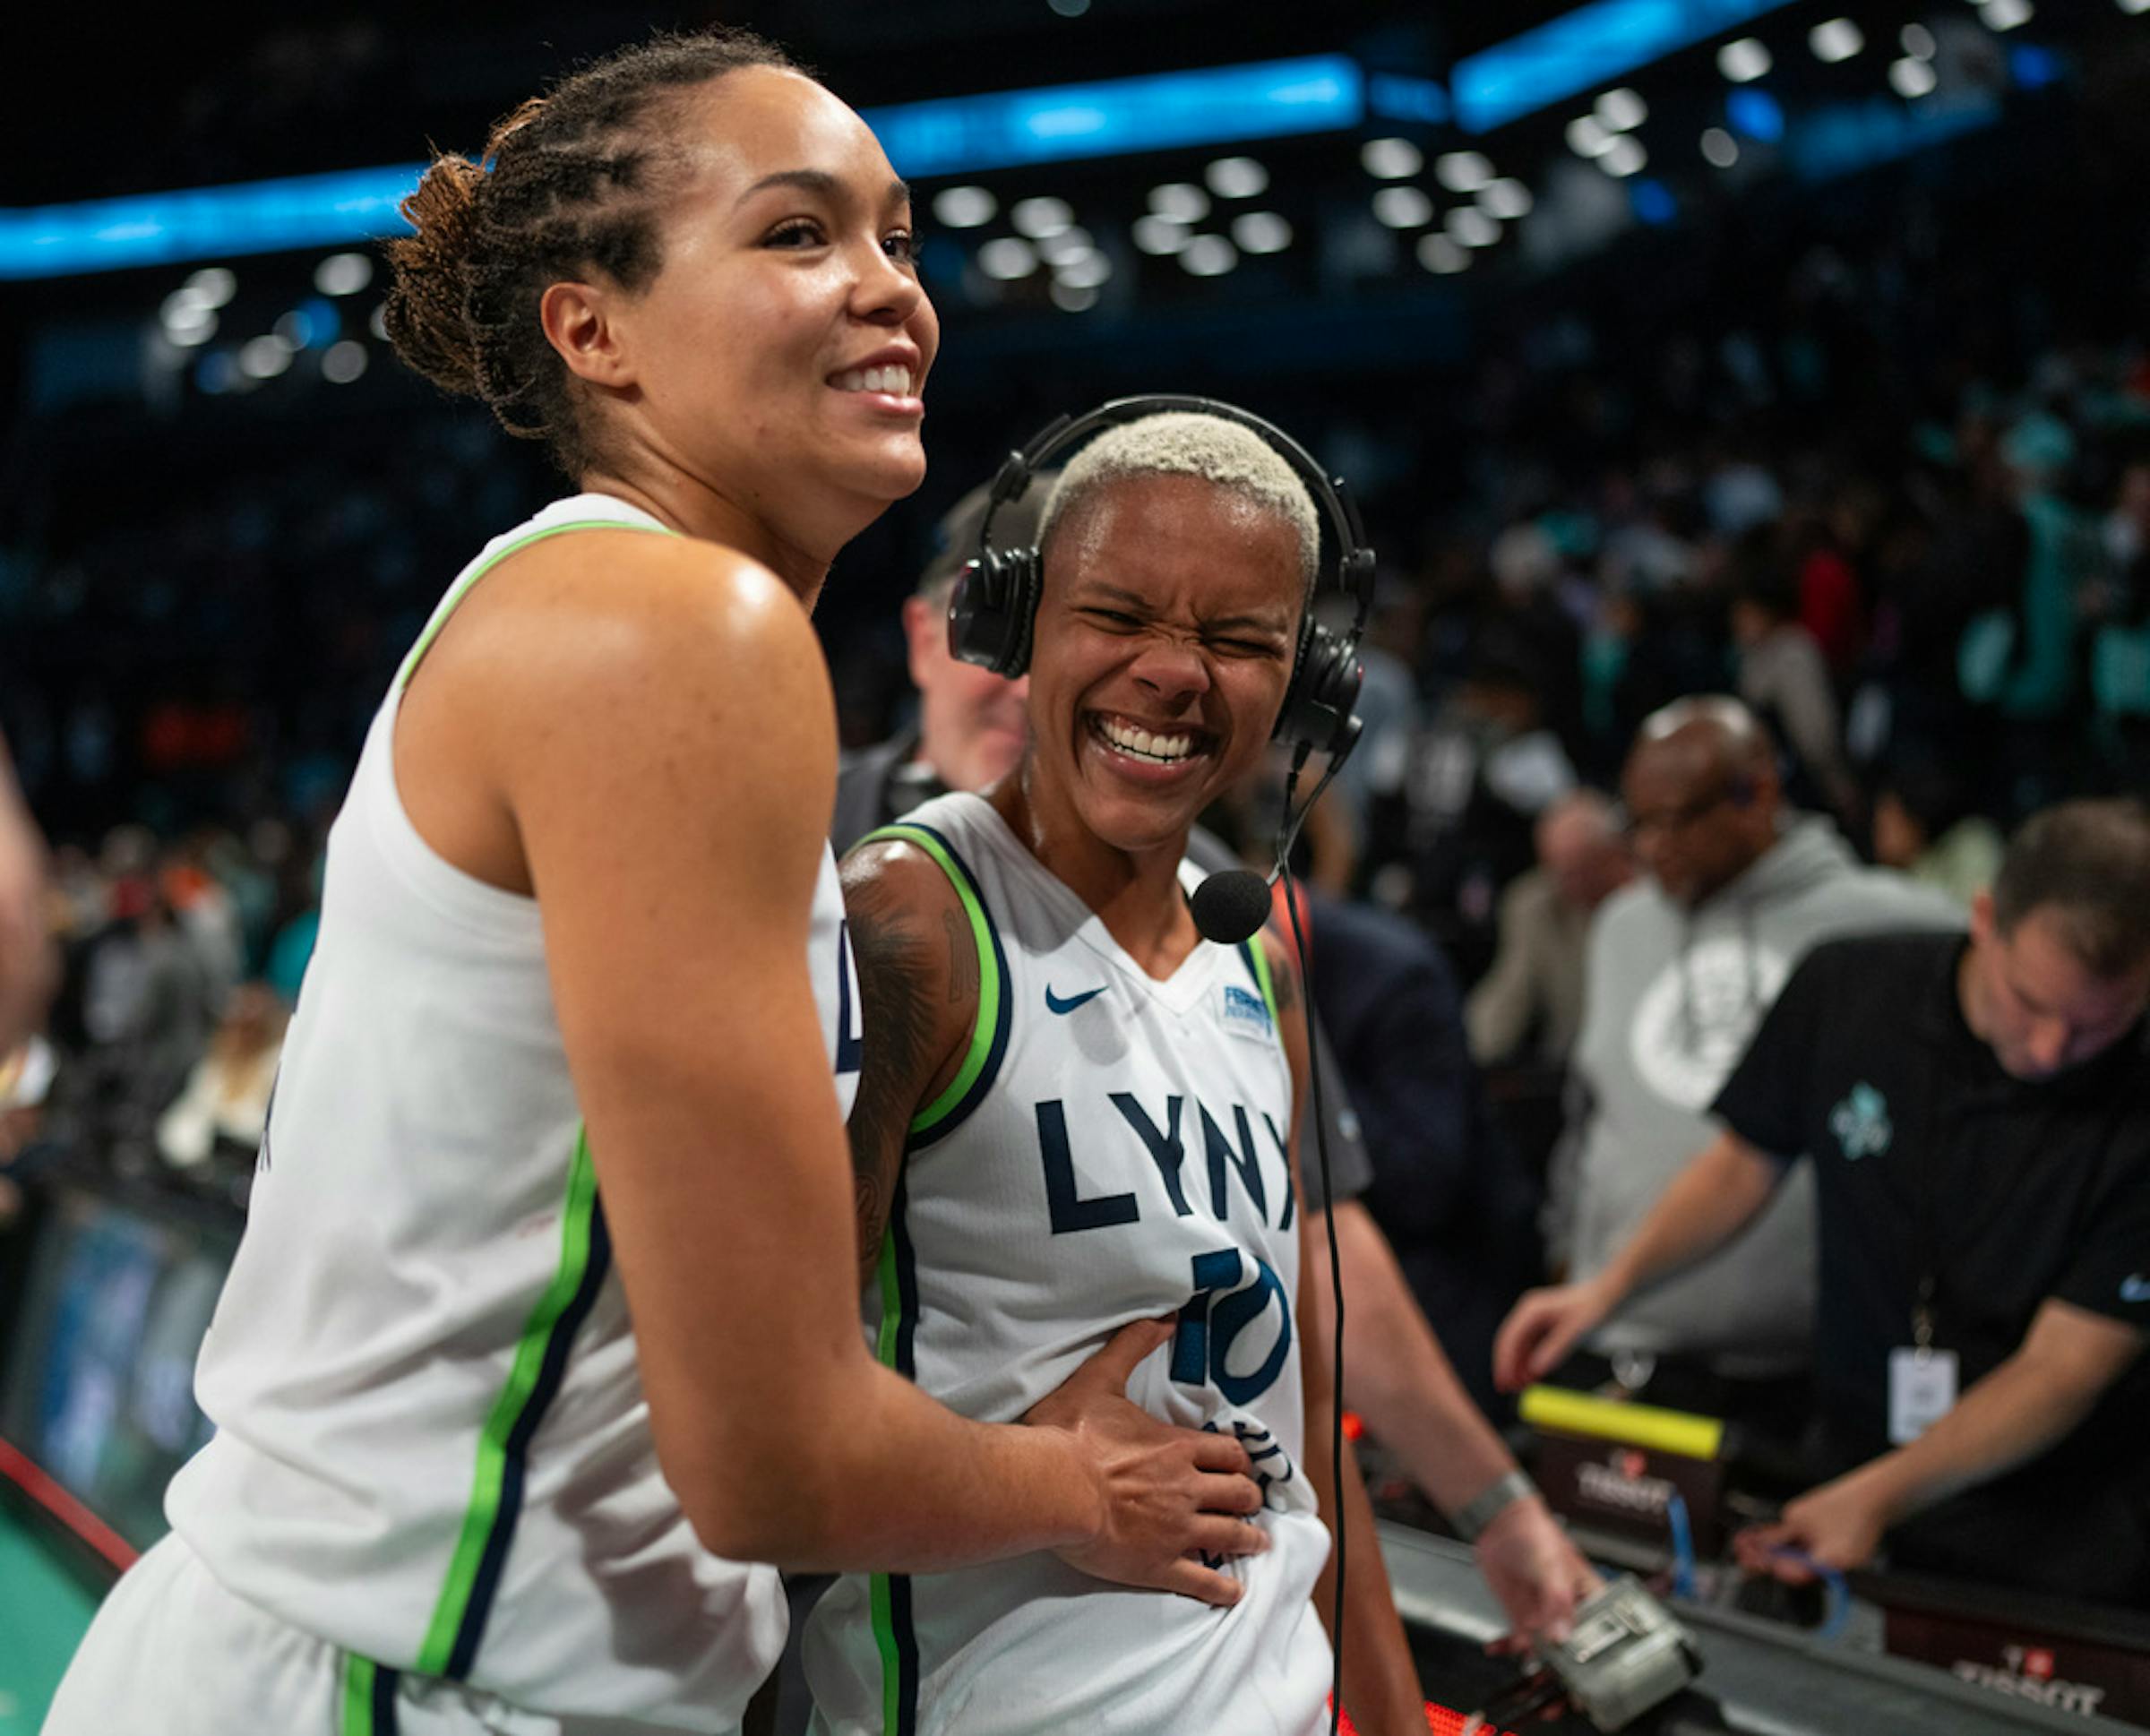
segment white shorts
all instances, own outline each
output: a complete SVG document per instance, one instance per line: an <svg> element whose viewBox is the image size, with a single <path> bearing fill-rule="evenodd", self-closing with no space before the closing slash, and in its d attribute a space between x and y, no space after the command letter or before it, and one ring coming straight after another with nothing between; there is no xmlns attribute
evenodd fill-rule
<svg viewBox="0 0 2150 1736"><path fill-rule="evenodd" d="M124 1576L99 1610L56 1695L42 1736L655 1736L655 1726L624 1720L559 1717L524 1710L456 1683L402 1676L303 1633L226 1591L179 1537L168 1534Z"/></svg>

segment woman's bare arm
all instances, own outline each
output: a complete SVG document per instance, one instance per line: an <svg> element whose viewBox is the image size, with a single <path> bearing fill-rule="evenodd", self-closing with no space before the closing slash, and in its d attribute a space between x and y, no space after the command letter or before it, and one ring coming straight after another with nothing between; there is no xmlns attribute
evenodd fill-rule
<svg viewBox="0 0 2150 1736"><path fill-rule="evenodd" d="M863 1064L856 1098L847 1126L853 1160L859 1282L862 1289L872 1283L901 1168L910 1122L956 1074L976 1020L980 985L974 943L959 898L940 867L912 845L887 841L863 843L847 857L842 869L845 902L859 976L863 1018Z"/></svg>

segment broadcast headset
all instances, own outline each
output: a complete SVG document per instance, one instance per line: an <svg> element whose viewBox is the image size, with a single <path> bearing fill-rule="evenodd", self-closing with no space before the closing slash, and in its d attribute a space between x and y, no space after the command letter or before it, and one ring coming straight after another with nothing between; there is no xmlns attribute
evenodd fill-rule
<svg viewBox="0 0 2150 1736"><path fill-rule="evenodd" d="M1342 479L1330 477L1299 443L1265 419L1229 403L1195 396L1142 395L1114 400L1081 416L1059 417L1004 460L991 486L976 556L959 577L950 603L949 641L952 656L1011 679L1028 670L1044 566L1036 546L995 547L990 530L998 509L1021 497L1037 472L1070 449L1110 426L1170 411L1209 415L1246 427L1263 440L1303 480L1329 525L1333 581L1354 598L1355 613L1350 630L1340 634L1316 623L1311 602L1303 623L1291 678L1273 735L1300 756L1321 750L1340 764L1360 733L1354 708L1363 676L1358 650L1372 599L1374 558Z"/></svg>

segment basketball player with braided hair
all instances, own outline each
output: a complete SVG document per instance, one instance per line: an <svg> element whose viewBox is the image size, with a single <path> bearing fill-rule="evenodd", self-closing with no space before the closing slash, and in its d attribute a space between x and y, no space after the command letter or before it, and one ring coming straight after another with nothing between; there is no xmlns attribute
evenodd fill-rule
<svg viewBox="0 0 2150 1736"><path fill-rule="evenodd" d="M1202 1564L1263 1549L1251 1459L1235 1441L1157 1423L1120 1391L1169 1328L1137 1322L1010 1428L963 1420L869 1356L858 1334L843 1117L858 1078L859 1000L826 832L835 785L834 707L807 614L836 551L923 477L920 396L938 330L914 268L907 193L859 117L759 39L728 30L655 40L578 72L499 128L482 164L441 159L405 209L417 232L394 245L389 331L415 367L550 448L578 491L493 542L450 588L378 711L329 846L321 936L289 1033L244 1240L202 1355L197 1391L218 1431L169 1489L173 1533L119 1583L82 1647L46 1726L52 1736L230 1736L230 1732L729 1732L778 1654L786 1622L777 1567L929 1570L1046 1550L1088 1573L1230 1604L1239 1586Z"/></svg>

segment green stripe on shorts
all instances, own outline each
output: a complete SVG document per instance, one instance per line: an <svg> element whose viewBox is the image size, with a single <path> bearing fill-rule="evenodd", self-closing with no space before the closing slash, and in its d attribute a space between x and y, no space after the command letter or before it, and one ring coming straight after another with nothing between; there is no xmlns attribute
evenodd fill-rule
<svg viewBox="0 0 2150 1736"><path fill-rule="evenodd" d="M338 1736L376 1736L373 1709L373 1694L378 1667L372 1660L347 1654L341 1719Z"/></svg>

